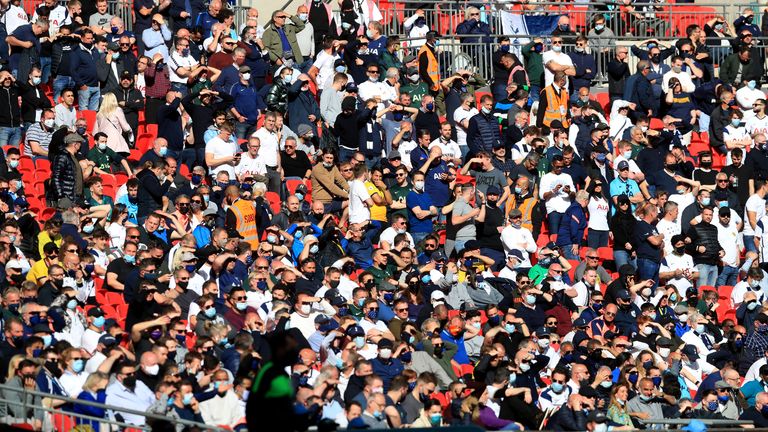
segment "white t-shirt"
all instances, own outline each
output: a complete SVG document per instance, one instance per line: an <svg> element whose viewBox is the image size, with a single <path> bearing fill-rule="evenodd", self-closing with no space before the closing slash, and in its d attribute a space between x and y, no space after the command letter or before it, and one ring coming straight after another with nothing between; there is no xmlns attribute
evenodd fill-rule
<svg viewBox="0 0 768 432"><path fill-rule="evenodd" d="M467 146L466 138L467 140L467 131L461 124L462 120L469 119L480 112L477 109L473 107L466 111L463 107L459 107L454 111L453 118L456 125L457 144L460 146Z"/></svg>
<svg viewBox="0 0 768 432"><path fill-rule="evenodd" d="M724 142L728 143L728 141L737 140L741 140L745 138L752 138L747 132L746 126L735 127L730 124L724 128L723 134L723 138ZM732 164L731 154L732 150L728 150L726 157L726 165ZM751 145L750 145L744 150L749 151Z"/></svg>
<svg viewBox="0 0 768 432"><path fill-rule="evenodd" d="M397 149L400 152L402 164L406 166L410 170L414 168L411 165L410 153L417 147L417 142L410 140L412 141L401 141Z"/></svg>
<svg viewBox="0 0 768 432"><path fill-rule="evenodd" d="M501 238L505 253L508 253L514 249L521 251L524 259L520 264L520 267L526 268L531 266L529 254L535 252L537 248L536 242L533 237L531 231L524 227L516 228L511 225L507 225L501 232Z"/></svg>
<svg viewBox="0 0 768 432"><path fill-rule="evenodd" d="M744 297L746 293L750 291L754 292L757 298L758 303L762 303L764 300L761 290L759 286L751 290L747 280L742 280L735 285L731 293L731 297L730 298L732 306L735 310L744 300Z"/></svg>
<svg viewBox="0 0 768 432"><path fill-rule="evenodd" d="M761 133L765 134L768 133L768 114L761 119L755 116L747 120L745 124L745 128L748 134L752 136L756 133Z"/></svg>
<svg viewBox="0 0 768 432"><path fill-rule="evenodd" d="M660 273L672 271L679 269L683 271L694 272L696 271L692 257L688 254L684 253L682 256L672 253L665 256L662 260L659 271ZM678 292L684 292L693 285L690 280L686 279L684 275L680 275L682 277L669 279L667 284L672 284L677 288Z"/></svg>
<svg viewBox="0 0 768 432"><path fill-rule="evenodd" d="M224 141L218 136L216 136L207 143L205 147L205 154L212 154L215 158L219 158L234 155L241 149L230 141ZM211 169L211 175L215 177L220 171L226 171L229 175L230 180L235 178L235 168L230 162L219 165Z"/></svg>
<svg viewBox="0 0 768 432"><path fill-rule="evenodd" d="M571 287L577 292L577 296L572 298L571 299L576 306L581 307L586 307L588 303L588 298L590 291L589 289L583 281L578 282Z"/></svg>
<svg viewBox="0 0 768 432"><path fill-rule="evenodd" d="M755 116L752 110L753 103L758 99L765 99L766 95L764 92L758 89L751 89L747 86L745 86L736 91L735 97L738 104L744 114L744 118L748 119Z"/></svg>
<svg viewBox="0 0 768 432"><path fill-rule="evenodd" d="M603 198L600 199L590 198L588 205L588 211L589 215L588 228L599 231L608 231L609 227L608 223L609 205L607 201Z"/></svg>
<svg viewBox="0 0 768 432"><path fill-rule="evenodd" d="M555 186L559 184L563 187L548 200L545 201L547 215L552 212L564 213L571 204L571 200L569 194L564 191L566 185L569 186L571 191L575 191L575 189L571 176L565 173L557 175L551 172L546 174L541 178L539 191L540 199L544 201L544 194L548 192L552 192Z"/></svg>
<svg viewBox="0 0 768 432"><path fill-rule="evenodd" d="M671 244L671 240L672 236L676 235L681 233L681 225L673 221L669 221L663 217L657 224L656 228L659 233L664 235L664 253L668 254L672 253L673 249ZM682 213L682 210L679 211Z"/></svg>
<svg viewBox="0 0 768 432"><path fill-rule="evenodd" d="M742 235L737 229L738 222L733 220L733 216L738 216L735 211L731 211L732 219L728 225L724 226L720 223L719 219L713 223L718 228L718 240L721 246L723 247L725 254L722 260L724 264L734 267L738 266L740 262L740 251L744 248Z"/></svg>
<svg viewBox="0 0 768 432"><path fill-rule="evenodd" d="M542 58L542 62L544 66L545 76L545 86L548 86L552 84L554 79L554 73L549 70L546 66L548 62L553 61L560 65L567 66L573 66L573 63L570 57L566 54L562 52L557 52L550 50L543 52ZM566 83L565 88L569 88L569 79L570 78L566 77Z"/></svg>
<svg viewBox="0 0 768 432"><path fill-rule="evenodd" d="M28 15L23 8L14 5L10 5L8 10L3 16L0 20L1 21L5 22L7 35L11 35L19 26L24 25L29 23Z"/></svg>
<svg viewBox="0 0 768 432"><path fill-rule="evenodd" d="M258 158L268 167L275 167L278 163L277 156L279 144L277 138L277 134L269 131L266 128L262 127L252 134L252 136L259 138L261 147Z"/></svg>
<svg viewBox="0 0 768 432"><path fill-rule="evenodd" d="M675 221L677 225L681 226L681 220L683 212L688 206L694 203L695 199L692 193L688 192L688 193L682 195L678 194L673 194L669 196L668 200L674 202L678 204L678 215Z"/></svg>
<svg viewBox="0 0 768 432"><path fill-rule="evenodd" d="M394 228L390 226L384 230L382 232L379 237L379 246L381 246L383 242L387 242L392 248L394 240L398 233ZM405 234L409 241L410 247L415 249L415 244L411 234L406 231Z"/></svg>
<svg viewBox="0 0 768 432"><path fill-rule="evenodd" d="M324 50L317 54L314 64L312 65L318 69L316 81L319 90L323 90L324 89L329 78L333 76L335 71L334 66L335 61L340 57L336 54L329 54Z"/></svg>
<svg viewBox="0 0 768 432"><path fill-rule="evenodd" d="M755 212L755 219L756 223L760 221L762 217L766 215L765 207L766 201L757 194L753 194L748 199L745 205L745 222L743 230L744 235L752 236L755 232L749 221L748 212Z"/></svg>
<svg viewBox="0 0 768 432"><path fill-rule="evenodd" d="M349 223L362 223L370 220L370 211L366 205L366 201L371 198L366 186L362 181L355 179L349 183L350 188L349 193Z"/></svg>
<svg viewBox="0 0 768 432"><path fill-rule="evenodd" d="M371 99L377 96L381 98L381 102L379 105L379 109L383 109L389 103L393 101L397 98L397 93L394 88L385 82L375 82L368 80L359 84L358 85L358 95L361 100L366 100Z"/></svg>
<svg viewBox="0 0 768 432"><path fill-rule="evenodd" d="M461 158L461 151L457 142L449 139L448 142L443 142L439 137L430 143L428 149L432 150L430 149L435 146L439 146L441 150L444 157L457 158Z"/></svg>
<svg viewBox="0 0 768 432"><path fill-rule="evenodd" d="M63 5L59 5L50 10L48 19L49 27L49 35L52 36L56 35L61 26L72 24L72 19L67 8ZM37 12L35 12L31 21L32 22L36 21L39 18ZM13 32L7 30L9 35Z"/></svg>
<svg viewBox="0 0 768 432"><path fill-rule="evenodd" d="M172 52L166 62L169 67L169 79L171 83L187 84L187 78L179 76L175 71L181 67L191 68L199 63L191 56L183 56L177 52Z"/></svg>

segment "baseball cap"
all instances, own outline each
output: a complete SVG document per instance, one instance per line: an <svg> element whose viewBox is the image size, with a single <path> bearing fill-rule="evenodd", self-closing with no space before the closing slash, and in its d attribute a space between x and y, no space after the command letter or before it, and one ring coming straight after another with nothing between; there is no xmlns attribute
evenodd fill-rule
<svg viewBox="0 0 768 432"><path fill-rule="evenodd" d="M241 66L240 65L239 72L242 73L247 73L251 72L251 68L249 66L245 65Z"/></svg>
<svg viewBox="0 0 768 432"><path fill-rule="evenodd" d="M107 347L111 347L117 343L117 340L110 334L104 334L98 339L98 343L103 345Z"/></svg>
<svg viewBox="0 0 768 432"><path fill-rule="evenodd" d="M511 249L507 254L507 259L514 258L515 258L519 261L523 261L524 260L523 255L521 251L517 249Z"/></svg>
<svg viewBox="0 0 768 432"><path fill-rule="evenodd" d="M346 329L346 335L351 337L364 336L365 336L365 332L361 326L357 325L353 325Z"/></svg>
<svg viewBox="0 0 768 432"><path fill-rule="evenodd" d="M97 307L93 307L95 308L92 308L88 311L87 316L92 317L99 317L104 316L104 312L99 308Z"/></svg>
<svg viewBox="0 0 768 432"><path fill-rule="evenodd" d="M388 159L402 159L401 153L397 150L392 150L388 153L387 158Z"/></svg>
<svg viewBox="0 0 768 432"><path fill-rule="evenodd" d="M625 169L629 169L629 165L627 161L623 160L618 163L617 169L620 171Z"/></svg>
<svg viewBox="0 0 768 432"><path fill-rule="evenodd" d="M699 356L696 347L693 345L687 344L683 347L682 352L682 354L685 354L691 362L698 360Z"/></svg>
<svg viewBox="0 0 768 432"><path fill-rule="evenodd" d="M627 301L631 299L631 295L630 294L627 290L623 289L619 291L618 292L616 296L619 299Z"/></svg>
<svg viewBox="0 0 768 432"><path fill-rule="evenodd" d="M446 299L446 295L441 291L439 290L435 290L431 293L430 297L431 301L443 301Z"/></svg>
<svg viewBox="0 0 768 432"><path fill-rule="evenodd" d="M308 125L304 123L301 123L297 128L297 133L299 136L303 136L313 132L312 128Z"/></svg>
<svg viewBox="0 0 768 432"><path fill-rule="evenodd" d="M680 303L675 306L674 311L678 315L687 313L688 311L688 306L687 306L684 304Z"/></svg>
<svg viewBox="0 0 768 432"><path fill-rule="evenodd" d="M21 270L22 266L20 262L16 259L12 259L7 262L5 266L5 270L7 271L10 269Z"/></svg>
<svg viewBox="0 0 768 432"><path fill-rule="evenodd" d="M443 261L447 260L447 258L444 252L440 250L437 250L431 254L431 260L434 261Z"/></svg>
<svg viewBox="0 0 768 432"><path fill-rule="evenodd" d="M181 262L193 261L197 260L197 258L194 253L190 252L184 252L181 257Z"/></svg>
<svg viewBox="0 0 768 432"><path fill-rule="evenodd" d="M497 195L501 195L501 191L500 190L497 186L493 185L490 186L489 185L486 191L486 195L490 195L492 194Z"/></svg>

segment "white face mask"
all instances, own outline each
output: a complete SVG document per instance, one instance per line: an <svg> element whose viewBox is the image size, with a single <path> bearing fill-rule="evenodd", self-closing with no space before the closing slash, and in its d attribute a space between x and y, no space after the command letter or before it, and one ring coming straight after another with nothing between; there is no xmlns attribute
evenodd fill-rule
<svg viewBox="0 0 768 432"><path fill-rule="evenodd" d="M651 335L653 332L653 331L652 327L648 326L646 326L643 330L643 334L647 336Z"/></svg>
<svg viewBox="0 0 768 432"><path fill-rule="evenodd" d="M301 305L300 309L301 313L305 315L309 315L311 311L311 309L310 305Z"/></svg>
<svg viewBox="0 0 768 432"><path fill-rule="evenodd" d="M379 350L379 355L381 358L386 360L387 359L391 358L392 354L392 350L388 348L384 348Z"/></svg>
<svg viewBox="0 0 768 432"><path fill-rule="evenodd" d="M414 183L414 187L416 190L423 191L424 187L424 181L415 181Z"/></svg>
<svg viewBox="0 0 768 432"><path fill-rule="evenodd" d="M156 376L158 374L159 370L159 366L160 365L156 364L155 365L143 368L148 375L152 376Z"/></svg>
<svg viewBox="0 0 768 432"><path fill-rule="evenodd" d="M249 81L251 76L251 74L249 73L243 73L243 76L242 76L245 81Z"/></svg>
<svg viewBox="0 0 768 432"><path fill-rule="evenodd" d="M43 123L47 128L51 128L54 127L55 123L55 120L53 119L45 119Z"/></svg>
<svg viewBox="0 0 768 432"><path fill-rule="evenodd" d="M660 347L658 349L658 353L661 357L667 359L670 353L670 348Z"/></svg>

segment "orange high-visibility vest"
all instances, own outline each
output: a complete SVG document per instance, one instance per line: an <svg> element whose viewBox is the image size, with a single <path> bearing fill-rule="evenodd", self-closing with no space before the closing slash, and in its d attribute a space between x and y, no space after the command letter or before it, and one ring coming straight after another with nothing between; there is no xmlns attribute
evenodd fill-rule
<svg viewBox="0 0 768 432"><path fill-rule="evenodd" d="M427 72L434 85L430 86L430 90L434 91L438 91L440 88L440 83L439 68L438 61L431 49L425 44L419 49L419 58L422 53L426 52L428 63Z"/></svg>
<svg viewBox="0 0 768 432"><path fill-rule="evenodd" d="M544 90L547 102L547 106L544 114L543 125L548 126L555 120L559 120L565 129L569 127L569 122L567 118L569 93L564 89L561 88L560 95L556 94L554 87L551 85L544 88Z"/></svg>
<svg viewBox="0 0 768 432"><path fill-rule="evenodd" d="M257 248L259 243L257 226L256 221L256 212L252 202L241 199L239 199L232 204L231 208L235 215L237 220L236 230L244 237L243 241L248 242L253 249Z"/></svg>

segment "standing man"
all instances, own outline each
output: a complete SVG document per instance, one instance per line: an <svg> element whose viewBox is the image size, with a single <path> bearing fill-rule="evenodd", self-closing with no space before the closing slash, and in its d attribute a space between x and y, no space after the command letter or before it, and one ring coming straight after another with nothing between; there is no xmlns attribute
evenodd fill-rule
<svg viewBox="0 0 768 432"><path fill-rule="evenodd" d="M228 230L234 229L243 237L242 241L250 244L252 250L257 249L259 244L258 238L259 238L256 220L256 211L252 201L240 198L240 189L234 185L229 185L225 191L225 204L229 206L226 213L225 226Z"/></svg>
<svg viewBox="0 0 768 432"><path fill-rule="evenodd" d="M539 105L536 124L538 127L549 126L556 120L560 122L563 128L567 128L570 124L570 120L569 97L567 89L567 80L565 72L559 71L554 73L553 78L553 82L545 87L540 94Z"/></svg>
<svg viewBox="0 0 768 432"><path fill-rule="evenodd" d="M291 60L293 64L300 65L305 61L299 45L296 34L305 28L305 24L298 16L291 16L282 10L273 11L271 23L266 28L262 37L262 41L265 47L269 52L270 60L275 70L280 66L284 65L286 61ZM289 18L293 22L293 26L287 26L286 23Z"/></svg>
<svg viewBox="0 0 768 432"><path fill-rule="evenodd" d="M423 82L425 82L433 96L437 95L440 89L439 63L438 63L436 50L437 32L433 31L429 31L426 35L426 43L420 48L418 56L418 72Z"/></svg>

